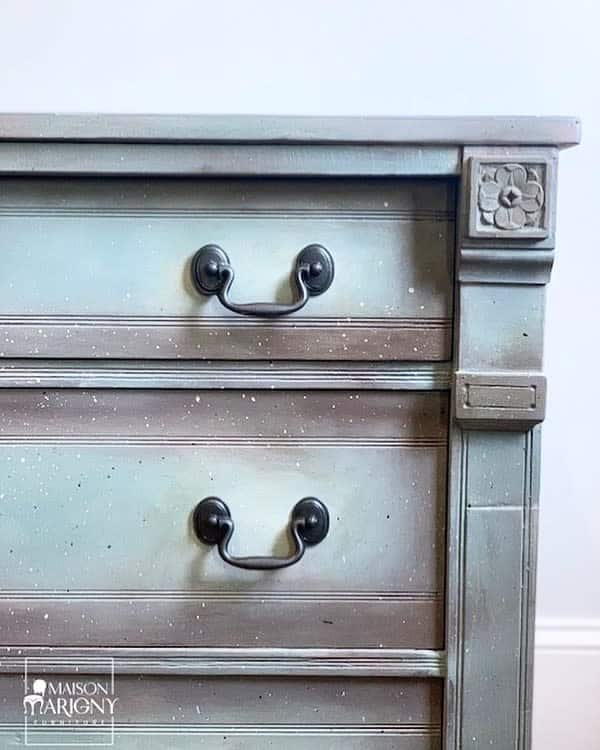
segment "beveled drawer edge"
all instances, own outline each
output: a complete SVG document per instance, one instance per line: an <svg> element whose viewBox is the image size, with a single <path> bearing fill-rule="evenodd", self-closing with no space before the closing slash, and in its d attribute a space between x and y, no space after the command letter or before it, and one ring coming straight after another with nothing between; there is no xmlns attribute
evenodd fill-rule
<svg viewBox="0 0 600 750"><path fill-rule="evenodd" d="M69 673L73 668L73 663L80 665L87 663L97 672L108 670L112 660L116 674L243 675L389 677L420 678L442 678L446 676L446 651L419 649L357 649L215 648L117 648L95 647L76 648L62 647L13 647L2 647L0 658L0 673L19 673L23 671L24 661L43 660L44 672Z"/></svg>
<svg viewBox="0 0 600 750"><path fill-rule="evenodd" d="M38 360L17 359L3 361L0 367L0 388L154 388L158 389L217 388L221 389L258 388L283 389L304 388L410 390L450 390L453 370L450 363L344 363L322 362L317 366L311 363L283 362L272 364L268 362L235 362L201 363L184 361L162 362L132 362L116 360L90 363L83 360Z"/></svg>

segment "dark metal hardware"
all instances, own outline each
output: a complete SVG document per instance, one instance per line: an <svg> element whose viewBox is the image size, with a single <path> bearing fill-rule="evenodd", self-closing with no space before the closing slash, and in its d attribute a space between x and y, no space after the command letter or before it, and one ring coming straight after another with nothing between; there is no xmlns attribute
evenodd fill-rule
<svg viewBox="0 0 600 750"><path fill-rule="evenodd" d="M217 295L222 305L233 312L243 315L272 318L290 314L303 308L311 296L317 296L325 292L331 285L334 275L334 264L332 256L327 249L317 244L308 245L297 256L292 277L293 283L298 293L298 298L290 304L264 303L235 303L230 299L229 294L235 275L234 270L226 253L222 248L214 244L207 244L197 251L191 263L192 280L199 292L205 295Z"/></svg>
<svg viewBox="0 0 600 750"><path fill-rule="evenodd" d="M307 546L313 546L323 541L329 531L329 514L325 505L316 498L308 497L301 500L293 508L290 519L289 529L295 544L295 549L289 557L236 557L231 555L228 546L234 531L234 523L227 505L218 497L206 497L196 507L193 514L193 525L195 532L202 542L211 545L217 544L220 555L225 562L236 567L251 570L273 570L287 567L296 563L303 557Z"/></svg>

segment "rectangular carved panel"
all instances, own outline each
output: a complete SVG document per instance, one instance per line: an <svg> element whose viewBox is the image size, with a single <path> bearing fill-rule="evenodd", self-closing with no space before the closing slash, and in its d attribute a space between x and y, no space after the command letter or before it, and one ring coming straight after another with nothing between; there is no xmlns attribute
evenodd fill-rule
<svg viewBox="0 0 600 750"><path fill-rule="evenodd" d="M464 628L462 741L460 748L481 748L497 746L505 750L516 748L515 718L518 714L520 669L522 525L524 512L520 509L504 508L470 508L466 515L466 566ZM513 742L509 744L509 737L514 737Z"/></svg>
<svg viewBox="0 0 600 750"><path fill-rule="evenodd" d="M483 429L491 425L497 429L517 429L522 426L529 427L544 420L545 411L545 399L546 379L543 375L511 373L502 374L458 372L455 378L455 414L458 421L473 428L479 427Z"/></svg>
<svg viewBox="0 0 600 750"><path fill-rule="evenodd" d="M528 434L522 431L504 431L470 430L464 432L464 448L466 465L468 469L467 484L467 507L484 507L522 506L524 501L523 479L527 464L530 444Z"/></svg>
<svg viewBox="0 0 600 750"><path fill-rule="evenodd" d="M529 747L535 578L540 432L538 427L526 432L510 432L457 430L453 435L453 464L457 469L453 491L456 501L455 512L451 507L450 538L458 548L458 557L449 567L449 612L448 616L449 666L448 713L452 749L501 747L505 750L524 750ZM452 656L454 642L461 644L455 662Z"/></svg>

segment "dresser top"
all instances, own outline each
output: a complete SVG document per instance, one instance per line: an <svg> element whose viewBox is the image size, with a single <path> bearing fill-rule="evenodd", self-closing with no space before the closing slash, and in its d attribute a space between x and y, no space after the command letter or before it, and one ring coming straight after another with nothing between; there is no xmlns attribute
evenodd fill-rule
<svg viewBox="0 0 600 750"><path fill-rule="evenodd" d="M341 117L230 115L77 114L36 113L32 114L10 113L0 115L0 140L19 141L226 143L324 144L328 143L450 145L529 145L566 147L575 145L580 141L581 127L578 118L568 117Z"/></svg>

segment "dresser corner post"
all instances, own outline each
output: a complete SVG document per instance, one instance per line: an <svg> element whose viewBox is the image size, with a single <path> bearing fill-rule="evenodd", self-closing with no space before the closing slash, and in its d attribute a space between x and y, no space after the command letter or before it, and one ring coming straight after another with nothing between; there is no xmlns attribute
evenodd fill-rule
<svg viewBox="0 0 600 750"><path fill-rule="evenodd" d="M557 149L550 147L464 147L457 220L456 306L450 447L447 625L448 673L446 703L446 750L497 748L504 750L529 750L531 743L531 713L533 664L535 579L539 482L540 425L545 415L545 378L542 372L543 330L545 286L550 277L554 249Z"/></svg>

